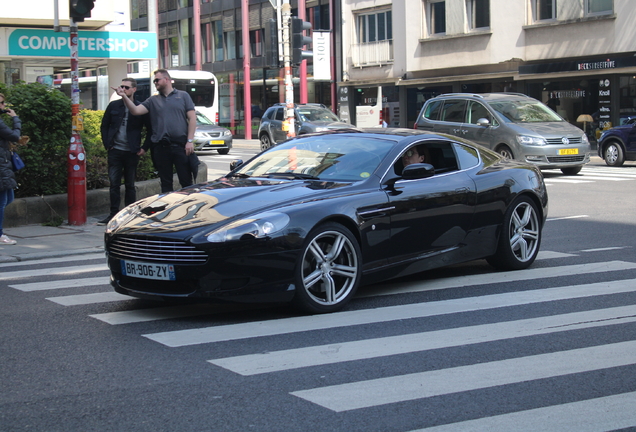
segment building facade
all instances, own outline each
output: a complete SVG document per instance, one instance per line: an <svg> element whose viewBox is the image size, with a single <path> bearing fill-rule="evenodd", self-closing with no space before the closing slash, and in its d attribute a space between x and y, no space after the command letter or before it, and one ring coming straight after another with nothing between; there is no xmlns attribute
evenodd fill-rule
<svg viewBox="0 0 636 432"><path fill-rule="evenodd" d="M634 3L630 0L407 0L400 2L385 0L343 0L343 80L338 84L348 90L340 90L340 104L354 116L356 106L373 103L380 86L384 117L391 126L412 127L424 102L438 94L456 92L486 93L507 91L524 93L546 103L572 124L583 127L576 119L582 114L589 114L595 119L588 132L592 139L604 128L622 123L628 115L636 115L636 29L633 24Z"/></svg>

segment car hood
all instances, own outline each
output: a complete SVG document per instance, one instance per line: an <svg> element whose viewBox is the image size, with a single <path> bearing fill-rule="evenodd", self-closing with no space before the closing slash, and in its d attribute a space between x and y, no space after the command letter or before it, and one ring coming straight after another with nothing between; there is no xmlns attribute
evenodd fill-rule
<svg viewBox="0 0 636 432"><path fill-rule="evenodd" d="M223 127L215 125L198 125L195 129L199 132L218 132L222 133L226 131L227 129Z"/></svg>
<svg viewBox="0 0 636 432"><path fill-rule="evenodd" d="M518 133L523 134L532 133L547 138L574 137L579 137L583 135L583 131L567 122L542 122L538 123L522 123L508 124L519 132Z"/></svg>
<svg viewBox="0 0 636 432"><path fill-rule="evenodd" d="M321 128L336 129L347 128L355 128L355 126L344 122L326 121L313 121L303 126L314 129Z"/></svg>
<svg viewBox="0 0 636 432"><path fill-rule="evenodd" d="M182 231L204 226L214 227L223 225L232 219L244 217L263 211L273 210L292 205L305 201L312 201L334 197L334 189L342 188L344 193L352 183L291 180L221 178L215 181L198 185L167 194L156 195L137 202L129 206L117 215L115 227L109 227L112 233L149 233Z"/></svg>

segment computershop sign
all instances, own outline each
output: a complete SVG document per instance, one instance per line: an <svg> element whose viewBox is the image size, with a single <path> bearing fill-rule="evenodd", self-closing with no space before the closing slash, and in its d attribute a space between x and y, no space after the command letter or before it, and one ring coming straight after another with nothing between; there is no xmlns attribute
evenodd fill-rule
<svg viewBox="0 0 636 432"><path fill-rule="evenodd" d="M86 58L140 59L153 59L157 57L157 46L156 33L146 32L120 32L98 31L79 31L77 40L79 57ZM8 55L13 56L46 57L70 57L69 33L55 32L51 30L27 29L17 29L12 31L8 37Z"/></svg>

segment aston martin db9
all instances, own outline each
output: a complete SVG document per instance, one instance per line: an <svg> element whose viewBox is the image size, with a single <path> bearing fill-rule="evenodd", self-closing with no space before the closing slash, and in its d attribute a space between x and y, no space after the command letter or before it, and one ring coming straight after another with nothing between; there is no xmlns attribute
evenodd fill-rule
<svg viewBox="0 0 636 432"><path fill-rule="evenodd" d="M539 251L549 200L540 170L532 165L506 159L481 146L451 136L404 129L375 129L371 131L336 131L300 136L263 152L246 162L235 161L232 171L217 180L140 200L121 211L107 226L105 241L112 284L117 292L141 298L166 299L184 298L240 302L290 302L311 313L335 312L347 305L360 285L449 265L484 258L498 269L525 269L533 263Z"/></svg>

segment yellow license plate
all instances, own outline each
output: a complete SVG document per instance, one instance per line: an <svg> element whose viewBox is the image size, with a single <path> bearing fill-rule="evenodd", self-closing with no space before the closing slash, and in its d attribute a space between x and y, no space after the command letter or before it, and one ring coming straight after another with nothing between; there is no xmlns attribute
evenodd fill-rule
<svg viewBox="0 0 636 432"><path fill-rule="evenodd" d="M222 140L214 140L209 142L211 143L209 144L215 144L219 145L220 143L220 145L224 144L224 141Z"/></svg>
<svg viewBox="0 0 636 432"><path fill-rule="evenodd" d="M577 155L578 153L578 149L576 148L572 149L559 149L558 151L558 155Z"/></svg>

